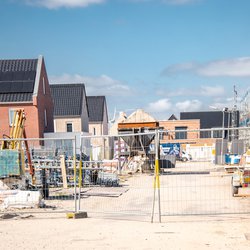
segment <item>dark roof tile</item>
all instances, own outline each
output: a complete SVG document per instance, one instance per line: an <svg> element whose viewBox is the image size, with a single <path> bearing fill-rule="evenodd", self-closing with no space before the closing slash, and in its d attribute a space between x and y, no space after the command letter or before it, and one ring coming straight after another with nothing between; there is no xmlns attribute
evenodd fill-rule
<svg viewBox="0 0 250 250"><path fill-rule="evenodd" d="M19 102L32 101L32 96L34 88L36 73L37 64L38 60L36 59L18 59L16 60L0 60L0 102Z"/></svg>
<svg viewBox="0 0 250 250"><path fill-rule="evenodd" d="M89 121L92 122L102 122L104 118L104 110L106 102L105 100L105 96L87 96L87 101L89 113Z"/></svg>
<svg viewBox="0 0 250 250"><path fill-rule="evenodd" d="M37 59L18 59L14 60L0 60L0 72L16 72L21 71L25 72L32 71L36 71L37 63Z"/></svg>
<svg viewBox="0 0 250 250"><path fill-rule="evenodd" d="M32 101L32 95L34 94L30 93L5 93L1 94L0 92L0 102L28 102Z"/></svg>
<svg viewBox="0 0 250 250"><path fill-rule="evenodd" d="M54 102L54 116L80 116L82 112L82 109L83 95L85 95L85 85L83 84L52 84L54 85L50 85L52 97Z"/></svg>

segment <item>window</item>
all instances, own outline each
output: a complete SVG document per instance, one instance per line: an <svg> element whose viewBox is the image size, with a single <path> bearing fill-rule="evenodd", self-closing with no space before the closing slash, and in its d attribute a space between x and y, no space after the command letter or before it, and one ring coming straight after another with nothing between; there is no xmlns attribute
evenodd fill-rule
<svg viewBox="0 0 250 250"><path fill-rule="evenodd" d="M213 138L222 138L223 135L222 130L216 130L216 128L212 130Z"/></svg>
<svg viewBox="0 0 250 250"><path fill-rule="evenodd" d="M93 135L96 135L96 128L93 128Z"/></svg>
<svg viewBox="0 0 250 250"><path fill-rule="evenodd" d="M43 94L45 95L46 94L46 90L45 81L44 77L42 78L43 86Z"/></svg>
<svg viewBox="0 0 250 250"><path fill-rule="evenodd" d="M200 138L211 138L212 136L212 135L211 131L201 131L200 134Z"/></svg>
<svg viewBox="0 0 250 250"><path fill-rule="evenodd" d="M73 127L72 123L67 123L66 126L66 131L69 132L73 132Z"/></svg>
<svg viewBox="0 0 250 250"><path fill-rule="evenodd" d="M44 126L47 127L48 126L47 119L47 112L45 108L44 113Z"/></svg>
<svg viewBox="0 0 250 250"><path fill-rule="evenodd" d="M15 116L14 118L15 112L20 110L21 111L23 112L23 109L17 109L19 110L16 109L9 109L9 126L12 126L14 124L12 123L16 121L14 121Z"/></svg>
<svg viewBox="0 0 250 250"><path fill-rule="evenodd" d="M187 127L175 127L175 139L187 139ZM181 130L179 133L178 130ZM184 130L186 131L183 131Z"/></svg>
<svg viewBox="0 0 250 250"><path fill-rule="evenodd" d="M15 110L13 109L9 109L9 126L12 126L13 123Z"/></svg>

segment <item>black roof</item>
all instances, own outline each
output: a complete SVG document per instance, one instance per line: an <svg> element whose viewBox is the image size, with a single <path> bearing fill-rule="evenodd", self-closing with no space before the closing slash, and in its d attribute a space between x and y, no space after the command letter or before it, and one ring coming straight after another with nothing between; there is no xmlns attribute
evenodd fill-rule
<svg viewBox="0 0 250 250"><path fill-rule="evenodd" d="M15 60L0 60L0 102L17 102L32 101L32 96L35 82L37 65L37 59L17 59Z"/></svg>
<svg viewBox="0 0 250 250"><path fill-rule="evenodd" d="M222 111L202 111L198 112L181 112L180 114L180 118L181 120L192 119L200 119L200 127L201 129L212 128L217 128L222 127L223 113ZM225 113L225 117L224 121L226 125L227 124L228 114Z"/></svg>
<svg viewBox="0 0 250 250"><path fill-rule="evenodd" d="M92 122L103 122L104 110L106 103L106 101L105 96L87 96L87 101L89 113L89 121Z"/></svg>
<svg viewBox="0 0 250 250"><path fill-rule="evenodd" d="M52 84L54 85L50 85L51 91L52 96L54 104L54 116L80 116L82 112L82 106L83 98L85 94L85 85L83 84Z"/></svg>
<svg viewBox="0 0 250 250"><path fill-rule="evenodd" d="M169 120L178 120L176 116L173 114L169 117L168 121Z"/></svg>

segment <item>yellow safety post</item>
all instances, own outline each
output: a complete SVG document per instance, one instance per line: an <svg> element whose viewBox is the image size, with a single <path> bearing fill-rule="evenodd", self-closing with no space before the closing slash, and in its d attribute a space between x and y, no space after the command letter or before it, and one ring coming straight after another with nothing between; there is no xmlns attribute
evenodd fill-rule
<svg viewBox="0 0 250 250"><path fill-rule="evenodd" d="M83 187L82 186L82 160L80 160L79 163L79 188Z"/></svg>
<svg viewBox="0 0 250 250"><path fill-rule="evenodd" d="M155 159L155 168L154 175L155 173L154 184L154 189L158 188L157 189L161 188L160 187L160 183L159 172L159 159Z"/></svg>

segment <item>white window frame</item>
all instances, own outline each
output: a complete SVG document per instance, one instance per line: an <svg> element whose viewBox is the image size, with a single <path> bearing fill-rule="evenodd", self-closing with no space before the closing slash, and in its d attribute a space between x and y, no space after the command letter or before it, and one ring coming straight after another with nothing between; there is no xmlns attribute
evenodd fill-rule
<svg viewBox="0 0 250 250"><path fill-rule="evenodd" d="M46 128L48 125L47 115L47 111L45 108L44 113L44 124Z"/></svg>
<svg viewBox="0 0 250 250"><path fill-rule="evenodd" d="M45 96L46 92L45 79L43 76L42 80L43 86L43 93Z"/></svg>
<svg viewBox="0 0 250 250"><path fill-rule="evenodd" d="M66 122L66 128L66 132L73 132L74 131L73 128L73 122ZM68 127L67 126L70 125L71 123L72 131L68 131Z"/></svg>
<svg viewBox="0 0 250 250"><path fill-rule="evenodd" d="M17 109L10 108L9 111L9 125L11 128L13 124L14 114Z"/></svg>
<svg viewBox="0 0 250 250"><path fill-rule="evenodd" d="M18 110L22 110L22 111L25 109L21 108L9 108L8 112L9 114L8 113L9 117L9 126L12 127L13 123L14 116L14 112Z"/></svg>

